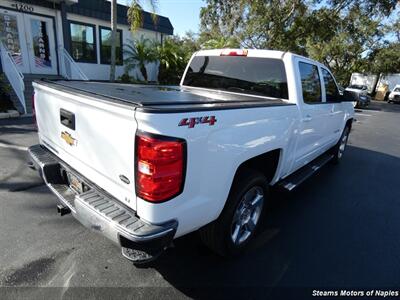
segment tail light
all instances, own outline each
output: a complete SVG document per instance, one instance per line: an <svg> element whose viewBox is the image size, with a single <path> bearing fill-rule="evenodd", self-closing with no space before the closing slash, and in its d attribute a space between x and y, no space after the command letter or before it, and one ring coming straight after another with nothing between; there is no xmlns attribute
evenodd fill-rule
<svg viewBox="0 0 400 300"><path fill-rule="evenodd" d="M186 164L186 142L181 139L143 133L139 132L136 136L136 192L138 197L151 202L162 202L170 199L178 195L182 192L183 188Z"/></svg>

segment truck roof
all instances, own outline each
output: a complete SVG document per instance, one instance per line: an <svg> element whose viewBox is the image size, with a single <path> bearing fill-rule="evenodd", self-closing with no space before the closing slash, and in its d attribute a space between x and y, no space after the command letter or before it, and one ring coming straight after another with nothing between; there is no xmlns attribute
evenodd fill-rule
<svg viewBox="0 0 400 300"><path fill-rule="evenodd" d="M118 103L133 106L142 111L162 113L180 112L228 109L246 108L272 106L295 105L282 99L272 98L229 92L191 87L129 84L92 81L56 80L49 80L43 79L34 82L37 84L46 86L64 92L70 93L92 99Z"/></svg>

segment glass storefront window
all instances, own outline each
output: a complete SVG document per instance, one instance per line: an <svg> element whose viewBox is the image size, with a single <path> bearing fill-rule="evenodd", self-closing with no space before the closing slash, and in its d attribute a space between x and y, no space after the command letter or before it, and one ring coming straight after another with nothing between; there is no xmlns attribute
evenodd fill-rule
<svg viewBox="0 0 400 300"><path fill-rule="evenodd" d="M110 64L111 58L111 29L102 27L100 27L100 62L103 64ZM122 30L117 30L116 39L116 64L118 65L122 65Z"/></svg>
<svg viewBox="0 0 400 300"><path fill-rule="evenodd" d="M95 34L95 26L86 24L74 22L70 22L71 40L71 55L75 61L82 62L97 63Z"/></svg>

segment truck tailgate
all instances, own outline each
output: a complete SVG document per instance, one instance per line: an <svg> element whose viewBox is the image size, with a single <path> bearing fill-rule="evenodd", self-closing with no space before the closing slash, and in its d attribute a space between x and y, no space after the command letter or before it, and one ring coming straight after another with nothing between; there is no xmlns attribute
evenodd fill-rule
<svg viewBox="0 0 400 300"><path fill-rule="evenodd" d="M100 100L75 93L61 91L35 82L33 85L35 89L35 110L39 133L40 142L62 160L78 172L125 204L136 210L135 182L134 178L135 170L135 134L137 126L135 119L134 107Z"/></svg>

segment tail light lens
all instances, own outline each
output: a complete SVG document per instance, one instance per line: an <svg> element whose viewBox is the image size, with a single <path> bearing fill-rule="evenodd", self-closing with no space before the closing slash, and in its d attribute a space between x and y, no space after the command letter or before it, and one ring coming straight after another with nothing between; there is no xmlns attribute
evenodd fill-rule
<svg viewBox="0 0 400 300"><path fill-rule="evenodd" d="M153 202L162 202L170 199L181 193L183 188L186 164L186 144L185 140L168 137L138 133L136 136L136 192L139 197L145 200Z"/></svg>

